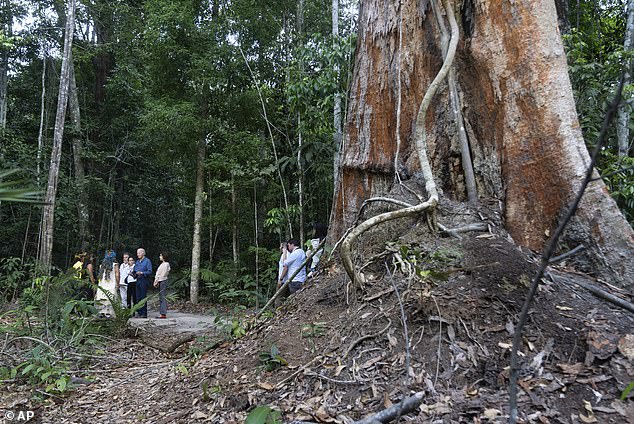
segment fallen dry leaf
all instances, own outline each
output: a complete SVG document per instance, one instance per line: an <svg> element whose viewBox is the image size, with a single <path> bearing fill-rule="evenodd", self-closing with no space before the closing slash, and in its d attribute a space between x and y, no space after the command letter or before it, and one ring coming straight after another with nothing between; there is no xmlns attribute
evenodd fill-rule
<svg viewBox="0 0 634 424"><path fill-rule="evenodd" d="M586 366L582 363L580 363L570 364L561 363L556 365L565 373L567 374L576 375L580 373L585 370Z"/></svg>
<svg viewBox="0 0 634 424"><path fill-rule="evenodd" d="M266 382L258 382L258 386L266 390L273 390L274 388L274 386Z"/></svg>
<svg viewBox="0 0 634 424"><path fill-rule="evenodd" d="M555 305L556 309L564 311L572 311L573 309L573 308L566 306Z"/></svg>
<svg viewBox="0 0 634 424"><path fill-rule="evenodd" d="M495 419L498 416L502 414L502 413L500 410L492 408L485 409L483 416L488 419L491 420Z"/></svg>
<svg viewBox="0 0 634 424"><path fill-rule="evenodd" d="M618 343L618 349L621 354L630 360L634 360L634 334L628 334L621 338Z"/></svg>

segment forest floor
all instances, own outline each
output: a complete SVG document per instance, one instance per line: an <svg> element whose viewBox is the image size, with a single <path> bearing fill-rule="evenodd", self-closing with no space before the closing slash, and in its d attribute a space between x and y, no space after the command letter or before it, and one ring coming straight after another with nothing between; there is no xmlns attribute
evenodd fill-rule
<svg viewBox="0 0 634 424"><path fill-rule="evenodd" d="M281 422L349 423L380 411L419 391L426 393L421 406L401 418L401 422L442 423L506 422L508 418L508 384L511 340L517 318L539 258L517 247L499 227L499 212L494 209L473 211L453 204L442 208L438 220L449 228L472 222L487 222L489 231L462 234L460 239L430 234L422 219L390 224L362 238L357 260L368 281L363 287L352 287L340 265L333 262L304 288L239 339L232 340L215 333L192 340L183 339L164 343L173 350L148 346L137 336L119 340L106 347L108 360L101 360L82 376L90 381L64 397L51 397L37 407L40 422L63 423L189 423L194 422L241 423L256 406L266 405L281 412ZM583 279L628 299L614 287L574 271L572 258L552 267L537 293L522 340L519 407L521 423L634 423L634 399L618 400L622 392L634 378L634 317L563 280ZM11 385L2 396L13 401L13 407L30 406L26 389Z"/></svg>

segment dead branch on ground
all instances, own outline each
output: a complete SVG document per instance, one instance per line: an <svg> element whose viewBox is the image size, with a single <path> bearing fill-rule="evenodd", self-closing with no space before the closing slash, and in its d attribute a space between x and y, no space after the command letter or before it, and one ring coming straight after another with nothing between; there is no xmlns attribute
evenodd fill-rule
<svg viewBox="0 0 634 424"><path fill-rule="evenodd" d="M355 424L387 423L402 415L415 411L422 402L425 394L425 392L421 391L386 409L376 414L356 422Z"/></svg>

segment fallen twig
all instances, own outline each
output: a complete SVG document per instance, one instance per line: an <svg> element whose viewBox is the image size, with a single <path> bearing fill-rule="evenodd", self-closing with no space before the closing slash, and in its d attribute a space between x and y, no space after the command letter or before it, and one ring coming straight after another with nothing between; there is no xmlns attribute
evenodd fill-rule
<svg viewBox="0 0 634 424"><path fill-rule="evenodd" d="M407 381L409 378L409 372L411 360L410 347L410 343L408 333L407 318L404 309L401 297L395 282L393 274L391 273L386 262L385 266L387 270L399 304L400 308L402 324L403 324L403 332L405 344L405 351L406 355L405 362L405 377Z"/></svg>
<svg viewBox="0 0 634 424"><path fill-rule="evenodd" d="M581 244L577 246L573 249L565 253L550 259L548 263L555 263L563 260L585 249L585 246Z"/></svg>
<svg viewBox="0 0 634 424"><path fill-rule="evenodd" d="M338 380L325 376L321 374L310 371L304 373L307 375L309 375L321 378L322 379L338 384L363 384L367 383L365 381L347 380Z"/></svg>
<svg viewBox="0 0 634 424"><path fill-rule="evenodd" d="M387 423L402 415L415 411L422 402L425 394L425 392L421 391L386 409L378 413L371 416L355 422L355 424Z"/></svg>
<svg viewBox="0 0 634 424"><path fill-rule="evenodd" d="M285 383L293 378L301 372L305 370L315 362L320 359L322 359L322 356L316 356L316 357L304 365L303 365L296 371L289 376L277 383L276 386L278 388L282 386Z"/></svg>

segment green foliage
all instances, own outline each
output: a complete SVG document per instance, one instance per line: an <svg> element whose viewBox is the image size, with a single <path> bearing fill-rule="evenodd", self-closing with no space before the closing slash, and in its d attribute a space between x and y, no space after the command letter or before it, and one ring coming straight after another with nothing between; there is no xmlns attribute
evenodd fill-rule
<svg viewBox="0 0 634 424"><path fill-rule="evenodd" d="M288 365L288 363L280 354L279 350L275 344L272 344L270 351L260 352L259 356L259 360L263 367L268 371L274 371L282 367Z"/></svg>
<svg viewBox="0 0 634 424"><path fill-rule="evenodd" d="M316 322L314 323L303 324L300 331L301 337L306 338L311 338L320 337L325 334L325 328L326 322Z"/></svg>
<svg viewBox="0 0 634 424"><path fill-rule="evenodd" d="M29 187L23 187L29 182L24 180L12 180L6 181L7 178L21 171L17 169L0 171L0 202L15 202L36 203L40 203L42 193L37 189Z"/></svg>
<svg viewBox="0 0 634 424"><path fill-rule="evenodd" d="M213 338L209 336L204 335L196 338L190 345L188 351L188 356L194 360L201 359L202 355L218 346L219 342L218 338Z"/></svg>
<svg viewBox="0 0 634 424"><path fill-rule="evenodd" d="M19 258L15 257L8 257L4 258L0 258L0 301L5 301L9 302L17 299L28 286L31 285L31 280L35 273L35 266L34 262L27 260L23 261Z"/></svg>
<svg viewBox="0 0 634 424"><path fill-rule="evenodd" d="M619 158L614 154L605 150L602 154L602 158L600 170L603 179L609 188L611 194L630 223L634 225L634 157L625 157Z"/></svg>
<svg viewBox="0 0 634 424"><path fill-rule="evenodd" d="M138 302L131 308L124 307L117 296L100 286L96 288L103 293L107 298L113 309L115 316L104 322L105 327L108 327L110 331L116 335L122 335L130 318L132 318L136 312L144 306L148 301L150 297L147 297Z"/></svg>
<svg viewBox="0 0 634 424"><path fill-rule="evenodd" d="M281 413L267 406L258 406L250 412L246 419L245 424L281 424Z"/></svg>
<svg viewBox="0 0 634 424"><path fill-rule="evenodd" d="M444 248L440 248L430 252L424 251L420 246L413 244L409 244L399 245L393 242L387 242L387 249L394 252L394 264L400 271L406 275L413 274L424 282L438 282L447 281L448 277L449 268L457 264L462 257L462 252L456 249Z"/></svg>
<svg viewBox="0 0 634 424"><path fill-rule="evenodd" d="M214 317L214 321L217 327L221 329L224 334L231 339L238 339L246 335L248 329L248 325L245 313L246 306L238 305L234 307L233 311L227 314L220 314L214 307L210 312Z"/></svg>
<svg viewBox="0 0 634 424"><path fill-rule="evenodd" d="M634 390L634 381L632 381L623 391L620 397L620 400L625 400L632 390Z"/></svg>

